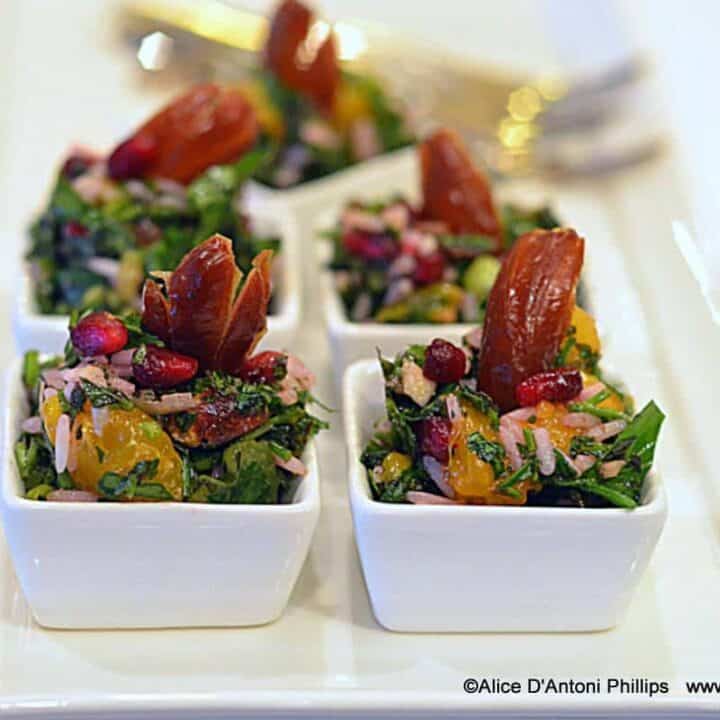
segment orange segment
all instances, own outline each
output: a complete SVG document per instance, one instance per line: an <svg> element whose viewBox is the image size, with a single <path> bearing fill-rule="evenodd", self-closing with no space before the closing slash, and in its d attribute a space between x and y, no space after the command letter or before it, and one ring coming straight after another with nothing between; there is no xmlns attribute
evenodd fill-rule
<svg viewBox="0 0 720 720"><path fill-rule="evenodd" d="M137 408L126 410L111 408L108 412L108 419L98 436L95 431L90 405L87 403L74 420L71 432L74 438L81 437L76 441L77 463L71 475L77 488L97 493L99 481L103 474L110 472L126 475L141 461L159 460L157 473L149 482L160 484L177 500L182 500L182 462L169 437L158 423L150 416ZM42 405L41 415L51 442L55 443L55 431L62 409L56 395Z"/></svg>

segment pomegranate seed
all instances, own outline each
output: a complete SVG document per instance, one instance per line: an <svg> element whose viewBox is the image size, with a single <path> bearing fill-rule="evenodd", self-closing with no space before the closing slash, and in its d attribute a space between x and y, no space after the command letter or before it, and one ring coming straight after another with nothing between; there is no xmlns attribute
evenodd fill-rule
<svg viewBox="0 0 720 720"><path fill-rule="evenodd" d="M136 135L117 146L108 159L108 173L114 180L122 180L143 177L155 158L157 150L157 144L153 137L146 135Z"/></svg>
<svg viewBox="0 0 720 720"><path fill-rule="evenodd" d="M349 253L360 256L369 261L390 261L396 257L399 253L399 247L393 238L387 235L367 233L355 230L351 230L343 235L343 244L345 248Z"/></svg>
<svg viewBox="0 0 720 720"><path fill-rule="evenodd" d="M70 220L62 226L62 232L65 238L72 240L87 237L89 234L89 229L84 225L76 221Z"/></svg>
<svg viewBox="0 0 720 720"><path fill-rule="evenodd" d="M566 402L577 396L582 390L582 376L578 370L570 368L562 368L555 370L539 373L522 381L516 388L516 398L519 405L523 407L528 407L536 405L541 401L558 402Z"/></svg>
<svg viewBox="0 0 720 720"><path fill-rule="evenodd" d="M239 372L239 376L247 382L261 384L271 384L281 380L286 376L287 354L274 351L264 351L250 358L246 358Z"/></svg>
<svg viewBox="0 0 720 720"><path fill-rule="evenodd" d="M466 364L466 356L462 349L442 339L434 339L430 345L426 348L423 372L426 378L438 383L458 382L465 374Z"/></svg>
<svg viewBox="0 0 720 720"><path fill-rule="evenodd" d="M437 417L431 417L420 421L418 428L418 437L422 454L430 455L443 464L447 464L449 460L449 446L452 427L452 423L449 419Z"/></svg>
<svg viewBox="0 0 720 720"><path fill-rule="evenodd" d="M195 376L198 370L198 363L197 359L167 349L152 345L147 345L142 353L136 352L133 358L133 378L142 386L158 389L165 389L174 387L190 380Z"/></svg>
<svg viewBox="0 0 720 720"><path fill-rule="evenodd" d="M154 222L148 218L143 218L134 226L134 232L137 243L141 247L148 247L161 239L163 234L161 228Z"/></svg>
<svg viewBox="0 0 720 720"><path fill-rule="evenodd" d="M413 277L414 281L418 284L425 285L440 281L442 279L446 264L444 255L438 250L427 255L418 257L417 264Z"/></svg>
<svg viewBox="0 0 720 720"><path fill-rule="evenodd" d="M124 324L116 317L106 312L97 311L92 313L81 319L71 331L71 340L74 347L80 355L85 356L108 355L122 350L128 341L128 333Z"/></svg>

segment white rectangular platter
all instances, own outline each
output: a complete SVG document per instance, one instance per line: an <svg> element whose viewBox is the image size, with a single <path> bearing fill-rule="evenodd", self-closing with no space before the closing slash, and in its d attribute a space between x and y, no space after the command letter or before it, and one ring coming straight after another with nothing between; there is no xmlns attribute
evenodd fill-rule
<svg viewBox="0 0 720 720"><path fill-rule="evenodd" d="M33 622L0 538L0 715L4 718L160 717L165 718L244 717L535 717L674 716L686 718L720 714L720 695L690 696L685 681L720 680L720 557L718 553L718 482L708 459L717 446L717 360L720 356L720 337L667 228L664 235L623 234L654 208L634 208L582 190L549 194L562 217L588 238L586 282L604 334L607 364L622 374L640 404L653 396L668 415L656 464L668 491L669 518L656 554L623 623L612 631L587 634L401 634L384 631L373 617L354 545L346 489L347 479L341 417L330 417L334 428L319 439L323 510L309 557L284 616L272 625L247 629L94 632L45 631ZM668 682L668 693L650 698L644 694L467 694L462 690L465 678L498 678L526 682L529 677L584 680L613 677ZM313 278L305 278L305 316L295 350L319 376L318 397L339 408L318 296ZM408 546L408 562L422 562ZM468 567L468 573L482 573L482 567Z"/></svg>

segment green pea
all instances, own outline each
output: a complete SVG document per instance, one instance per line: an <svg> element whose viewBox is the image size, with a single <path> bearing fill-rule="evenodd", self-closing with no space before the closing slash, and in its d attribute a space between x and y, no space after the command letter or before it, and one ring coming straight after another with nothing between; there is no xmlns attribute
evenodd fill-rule
<svg viewBox="0 0 720 720"><path fill-rule="evenodd" d="M495 281L500 270L501 264L499 260L493 256L488 255L484 255L474 259L467 269L463 277L462 282L466 290L476 296L479 301L483 301L488 295Z"/></svg>

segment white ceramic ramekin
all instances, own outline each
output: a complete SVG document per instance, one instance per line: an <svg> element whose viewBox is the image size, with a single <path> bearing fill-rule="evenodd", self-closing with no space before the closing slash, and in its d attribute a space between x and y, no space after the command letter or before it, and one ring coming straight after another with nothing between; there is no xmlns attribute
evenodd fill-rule
<svg viewBox="0 0 720 720"><path fill-rule="evenodd" d="M344 379L345 424L349 464L350 499L356 538L367 587L376 619L389 630L415 632L562 632L595 631L610 628L619 623L645 570L663 528L667 511L665 494L657 475L651 474L643 504L636 510L522 507L424 506L378 503L371 498L366 471L358 460L375 421L384 417L384 394L380 369L376 361L362 361L349 368Z"/></svg>
<svg viewBox="0 0 720 720"><path fill-rule="evenodd" d="M17 361L7 374L2 485L0 489L0 514L15 570L34 617L41 625L53 628L137 628L247 626L268 623L281 616L305 560L320 511L319 480L314 444L309 447L304 458L308 470L289 505L217 505L170 503L121 504L105 503L53 503L25 499L13 456L13 446L27 409L20 379L20 365Z"/></svg>
<svg viewBox="0 0 720 720"><path fill-rule="evenodd" d="M275 286L272 314L268 316L268 332L260 343L260 348L289 349L292 345L299 327L302 293L301 289L300 252L297 226L291 214L277 209L264 212L252 212L252 219L257 233L280 236L282 240L281 250L274 269ZM22 352L33 349L46 353L57 353L62 351L68 336L69 316L42 314L38 311L33 294L33 284L27 263L20 279L13 319L17 347Z"/></svg>

